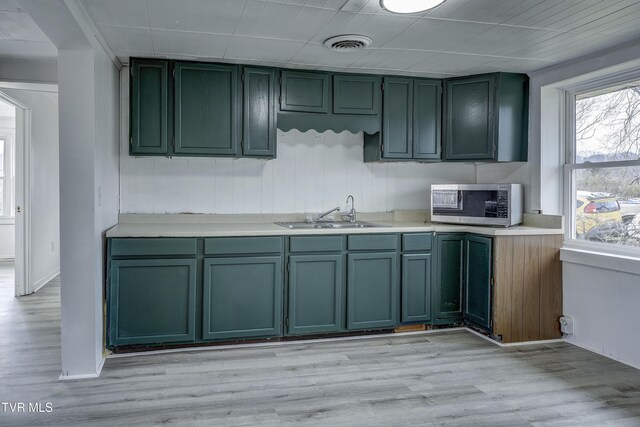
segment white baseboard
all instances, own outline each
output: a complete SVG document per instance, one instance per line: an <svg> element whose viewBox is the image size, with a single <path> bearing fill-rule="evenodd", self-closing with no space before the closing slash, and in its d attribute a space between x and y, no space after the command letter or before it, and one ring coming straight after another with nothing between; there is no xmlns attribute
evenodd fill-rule
<svg viewBox="0 0 640 427"><path fill-rule="evenodd" d="M48 283L54 278L60 274L60 267L58 267L34 283L33 284L30 290L31 294L36 292L41 288Z"/></svg>
<svg viewBox="0 0 640 427"><path fill-rule="evenodd" d="M58 381L64 381L77 380L97 378L99 377L104 366L105 361L105 357L103 356L99 365L97 369L96 373L86 374L73 375L69 375L61 374Z"/></svg>
<svg viewBox="0 0 640 427"><path fill-rule="evenodd" d="M518 342L510 343L502 343L491 338L476 331L471 328L465 327L466 330L472 333L477 336L482 338L500 347L512 347L534 345L538 345L543 344L564 342L566 341L562 338L558 339L554 339L533 341Z"/></svg>
<svg viewBox="0 0 640 427"><path fill-rule="evenodd" d="M605 353L601 350L596 349L589 346L584 345L580 344L567 340L565 340L567 343L583 349L597 354L607 358L623 364L631 367L640 370L640 364L628 361L628 360L620 358L615 355Z"/></svg>

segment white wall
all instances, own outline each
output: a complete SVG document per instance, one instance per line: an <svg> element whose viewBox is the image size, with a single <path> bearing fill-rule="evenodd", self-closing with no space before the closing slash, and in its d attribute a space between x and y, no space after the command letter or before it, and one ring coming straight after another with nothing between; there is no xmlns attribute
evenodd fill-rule
<svg viewBox="0 0 640 427"><path fill-rule="evenodd" d="M563 268L564 314L574 318L574 334L568 337L567 341L640 369L640 340L638 336L638 326L640 322L640 311L637 306L640 296L640 276L616 271L565 262Z"/></svg>
<svg viewBox="0 0 640 427"><path fill-rule="evenodd" d="M55 60L27 60L0 58L0 80L5 81L35 83L57 83L57 65Z"/></svg>
<svg viewBox="0 0 640 427"><path fill-rule="evenodd" d="M475 165L471 163L438 163L430 164L410 162L363 163L363 134L324 132L277 131L277 158L269 161L253 159L155 157L137 158L128 156L128 68L121 69L121 194L120 209L122 213L291 213L320 212L338 206L345 207L347 194L354 195L357 210L363 212L385 212L401 209L429 209L429 185L435 183L513 182L529 185L530 179L529 170L526 163Z"/></svg>
<svg viewBox="0 0 640 427"><path fill-rule="evenodd" d="M105 266L104 231L116 223L118 211L119 142L118 133L119 82L117 69L101 49L60 49L58 55L59 64L60 122L61 216L62 254L61 272L62 332L62 363L63 377L94 376L99 373L103 362L104 330L103 314Z"/></svg>
<svg viewBox="0 0 640 427"><path fill-rule="evenodd" d="M30 250L31 254L30 264L31 274L31 281L29 289L34 290L45 284L59 272L60 260L59 201L59 164L58 160L59 144L58 119L58 98L56 93L3 88L2 92L29 108L31 112L31 165L30 190L31 210L30 214L31 224Z"/></svg>

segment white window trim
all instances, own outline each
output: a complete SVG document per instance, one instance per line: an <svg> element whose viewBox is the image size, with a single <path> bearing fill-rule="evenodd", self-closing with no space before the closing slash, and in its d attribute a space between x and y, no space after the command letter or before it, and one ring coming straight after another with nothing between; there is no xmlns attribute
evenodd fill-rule
<svg viewBox="0 0 640 427"><path fill-rule="evenodd" d="M616 161L575 164L575 105L576 95L626 83L640 79L640 73L637 69L629 72L614 74L600 78L581 82L570 87L563 88L564 96L564 133L563 137L565 152L565 160L563 166L563 209L567 220L563 245L563 252L562 261L575 262L581 258L585 261L593 255L623 258L635 264L640 260L640 248L628 246L621 246L599 242L580 240L575 238L575 211L576 207L574 183L572 176L574 170L585 169L599 167L640 166L640 160ZM590 265L586 261L584 265ZM630 272L636 272L634 268ZM609 268L603 265L602 268ZM611 263L603 262L607 265Z"/></svg>
<svg viewBox="0 0 640 427"><path fill-rule="evenodd" d="M3 157L4 163L4 173L2 185L10 184L4 188L3 195L4 200L2 200L3 207L8 206L10 211L9 214L0 215L0 224L12 224L15 220L14 203L15 205L15 180L14 176L15 150L15 136L8 134L0 134L0 140L4 140L4 148L5 152Z"/></svg>

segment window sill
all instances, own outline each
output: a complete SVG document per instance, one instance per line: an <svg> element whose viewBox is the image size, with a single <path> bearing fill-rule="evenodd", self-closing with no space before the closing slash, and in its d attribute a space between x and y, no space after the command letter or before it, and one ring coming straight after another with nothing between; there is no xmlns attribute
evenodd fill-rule
<svg viewBox="0 0 640 427"><path fill-rule="evenodd" d="M14 225L15 223L15 218L7 217L0 217L0 225Z"/></svg>
<svg viewBox="0 0 640 427"><path fill-rule="evenodd" d="M559 259L563 262L610 270L618 272L640 275L640 256L632 256L595 251L591 249L577 248L576 247L564 246L561 250Z"/></svg>

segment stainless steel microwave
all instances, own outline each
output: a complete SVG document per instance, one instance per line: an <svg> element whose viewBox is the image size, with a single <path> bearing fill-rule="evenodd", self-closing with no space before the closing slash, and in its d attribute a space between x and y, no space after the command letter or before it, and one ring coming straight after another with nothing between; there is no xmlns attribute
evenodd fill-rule
<svg viewBox="0 0 640 427"><path fill-rule="evenodd" d="M502 226L506 227L522 223L523 217L523 189L521 184L440 184L431 186L431 222L439 222L461 224Z"/></svg>

